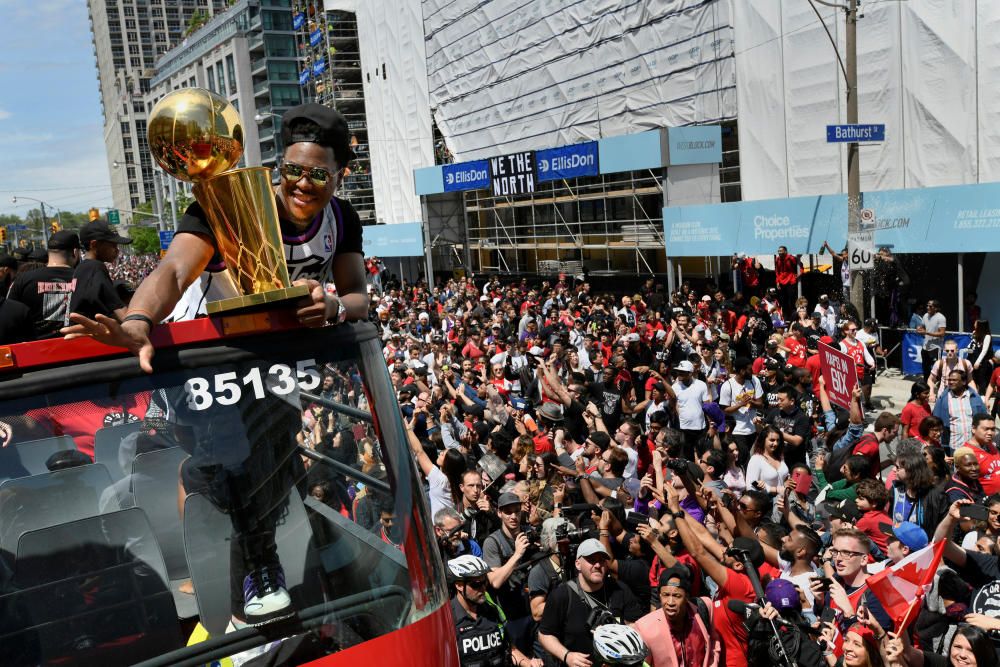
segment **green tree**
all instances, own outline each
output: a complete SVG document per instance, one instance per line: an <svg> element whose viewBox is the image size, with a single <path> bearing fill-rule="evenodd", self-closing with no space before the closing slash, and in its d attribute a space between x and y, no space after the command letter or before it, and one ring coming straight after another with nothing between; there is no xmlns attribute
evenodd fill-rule
<svg viewBox="0 0 1000 667"><path fill-rule="evenodd" d="M158 232L156 228L147 226L133 226L129 228L130 235L133 240L132 247L135 254L151 254L158 253L160 249L160 245Z"/></svg>
<svg viewBox="0 0 1000 667"><path fill-rule="evenodd" d="M184 33L185 37L189 36L202 27L209 19L208 14L201 10L196 10L189 18L186 29Z"/></svg>

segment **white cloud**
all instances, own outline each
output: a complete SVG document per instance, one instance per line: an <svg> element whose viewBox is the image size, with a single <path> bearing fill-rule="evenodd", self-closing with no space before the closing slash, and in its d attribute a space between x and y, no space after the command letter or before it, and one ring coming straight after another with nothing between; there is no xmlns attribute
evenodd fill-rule
<svg viewBox="0 0 1000 667"><path fill-rule="evenodd" d="M10 117L11 113L1 108L0 109L0 120L3 120Z"/></svg>

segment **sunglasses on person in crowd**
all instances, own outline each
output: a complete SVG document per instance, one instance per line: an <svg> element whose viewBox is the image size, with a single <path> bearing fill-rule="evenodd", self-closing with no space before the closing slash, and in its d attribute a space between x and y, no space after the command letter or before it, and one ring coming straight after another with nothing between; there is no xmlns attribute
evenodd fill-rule
<svg viewBox="0 0 1000 667"><path fill-rule="evenodd" d="M295 163L289 162L284 162L280 169L282 176L287 179L294 182L300 180L304 175L315 185L322 188L332 177L332 173L327 169L320 167L316 167L309 169Z"/></svg>

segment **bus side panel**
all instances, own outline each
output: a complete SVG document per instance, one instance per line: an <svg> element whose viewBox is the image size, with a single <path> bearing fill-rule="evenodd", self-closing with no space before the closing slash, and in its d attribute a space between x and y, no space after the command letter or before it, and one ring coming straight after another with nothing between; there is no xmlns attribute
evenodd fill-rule
<svg viewBox="0 0 1000 667"><path fill-rule="evenodd" d="M445 603L437 610L419 621L393 632L323 658L307 663L302 667L339 667L365 665L406 665L410 667L460 667L453 621L449 604Z"/></svg>

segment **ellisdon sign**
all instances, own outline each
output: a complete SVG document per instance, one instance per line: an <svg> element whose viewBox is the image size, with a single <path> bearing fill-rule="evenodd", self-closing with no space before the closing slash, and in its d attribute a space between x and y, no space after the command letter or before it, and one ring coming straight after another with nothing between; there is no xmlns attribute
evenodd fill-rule
<svg viewBox="0 0 1000 667"><path fill-rule="evenodd" d="M753 220L755 238L771 240L808 238L810 231L809 227L797 226L792 226L791 220L788 216L774 215L768 216L756 215Z"/></svg>
<svg viewBox="0 0 1000 667"><path fill-rule="evenodd" d="M580 177L593 176L599 175L598 158L599 153L597 141L537 151L536 155L537 171L538 182Z"/></svg>
<svg viewBox="0 0 1000 667"><path fill-rule="evenodd" d="M480 189L489 187L490 182L489 173L489 166L486 160L474 161L442 166L444 185L445 192Z"/></svg>

